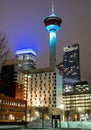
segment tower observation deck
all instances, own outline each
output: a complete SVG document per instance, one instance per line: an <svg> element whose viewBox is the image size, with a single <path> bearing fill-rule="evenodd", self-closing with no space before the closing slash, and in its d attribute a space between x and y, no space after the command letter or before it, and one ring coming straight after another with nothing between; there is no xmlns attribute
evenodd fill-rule
<svg viewBox="0 0 91 130"><path fill-rule="evenodd" d="M59 32L62 21L62 19L54 14L53 10L52 13L52 14L44 19L44 23L46 28L49 33L50 48L50 67L55 68L56 66L56 34L58 30Z"/></svg>

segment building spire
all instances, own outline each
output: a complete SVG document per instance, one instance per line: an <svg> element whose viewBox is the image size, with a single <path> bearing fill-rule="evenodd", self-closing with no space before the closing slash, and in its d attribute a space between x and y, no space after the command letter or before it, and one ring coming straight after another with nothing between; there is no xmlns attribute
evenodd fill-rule
<svg viewBox="0 0 91 130"><path fill-rule="evenodd" d="M52 15L54 12L54 5L52 1Z"/></svg>

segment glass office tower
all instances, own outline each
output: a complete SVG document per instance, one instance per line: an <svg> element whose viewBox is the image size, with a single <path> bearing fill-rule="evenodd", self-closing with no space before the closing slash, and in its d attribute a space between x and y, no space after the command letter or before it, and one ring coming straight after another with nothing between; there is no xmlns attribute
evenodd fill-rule
<svg viewBox="0 0 91 130"><path fill-rule="evenodd" d="M63 51L64 49L63 60L64 68L63 83L63 92L71 92L72 91L73 93L73 84L79 82L80 80L80 65L79 50L79 44L74 44L66 47L64 47Z"/></svg>

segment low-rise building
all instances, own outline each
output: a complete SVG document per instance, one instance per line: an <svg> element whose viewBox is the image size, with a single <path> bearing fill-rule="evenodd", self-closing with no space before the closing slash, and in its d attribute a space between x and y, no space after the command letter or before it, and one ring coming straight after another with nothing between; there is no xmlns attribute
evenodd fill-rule
<svg viewBox="0 0 91 130"><path fill-rule="evenodd" d="M6 96L2 94L0 94L0 122L16 122L18 120L24 121L25 119L26 105L26 101L21 99L17 99Z"/></svg>
<svg viewBox="0 0 91 130"><path fill-rule="evenodd" d="M66 115L67 117L69 114L69 118L73 120L90 120L91 118L91 112L90 108L91 110L91 104L90 106L91 102L91 91L90 86L87 81L80 81L82 82L75 83L74 86L74 92L70 92L63 94L63 101L65 105L65 109Z"/></svg>

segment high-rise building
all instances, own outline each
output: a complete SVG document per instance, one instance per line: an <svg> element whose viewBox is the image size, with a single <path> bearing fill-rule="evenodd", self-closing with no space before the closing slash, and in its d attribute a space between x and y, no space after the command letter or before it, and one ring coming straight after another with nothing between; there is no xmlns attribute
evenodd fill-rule
<svg viewBox="0 0 91 130"><path fill-rule="evenodd" d="M64 47L63 51L64 49L63 60L64 67L63 82L63 92L69 92L73 91L73 84L79 82L80 80L80 63L79 48L79 44L72 44L74 45L70 45L66 47Z"/></svg>
<svg viewBox="0 0 91 130"><path fill-rule="evenodd" d="M59 29L60 31L61 22L62 24L62 19L54 14L54 10L52 7L52 14L44 19L44 23L46 28L49 33L49 37L50 41L49 40L50 46L50 67L55 68L56 66L56 34L58 31Z"/></svg>
<svg viewBox="0 0 91 130"><path fill-rule="evenodd" d="M24 49L22 50L18 50L16 53L16 57L19 61L20 59L19 67L25 70L33 69L36 68L36 54L34 50L30 49Z"/></svg>

